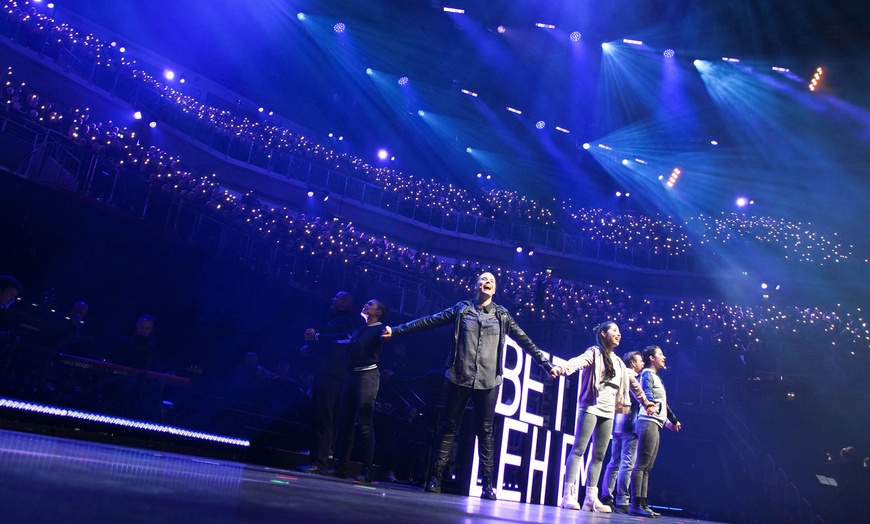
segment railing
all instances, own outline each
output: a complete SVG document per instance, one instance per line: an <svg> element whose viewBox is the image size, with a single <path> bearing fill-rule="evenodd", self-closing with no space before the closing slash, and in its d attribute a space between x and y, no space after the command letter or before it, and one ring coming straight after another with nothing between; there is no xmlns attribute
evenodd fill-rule
<svg viewBox="0 0 870 524"><path fill-rule="evenodd" d="M47 39L40 40L23 37L20 24L6 28L6 33L21 45L35 50L68 72L72 72L104 91L138 108L221 156L247 164L251 168L294 180L321 190L410 219L446 233L459 233L499 242L527 245L567 256L580 257L644 269L695 273L701 271L695 256L683 254L657 253L650 249L621 246L577 235L561 230L544 228L506 219L492 219L472 214L438 210L395 192L354 177L348 173L317 164L296 154L267 147L242 137L234 136L187 112L151 87L115 68L98 66L93 58L79 56L66 49L52 46Z"/></svg>

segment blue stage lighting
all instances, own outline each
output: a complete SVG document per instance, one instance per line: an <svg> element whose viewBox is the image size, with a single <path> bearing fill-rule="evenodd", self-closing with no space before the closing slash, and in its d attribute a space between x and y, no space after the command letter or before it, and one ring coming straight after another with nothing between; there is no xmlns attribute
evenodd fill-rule
<svg viewBox="0 0 870 524"><path fill-rule="evenodd" d="M738 197L736 201L736 205L739 207L745 207L748 203L748 199L745 197Z"/></svg>
<svg viewBox="0 0 870 524"><path fill-rule="evenodd" d="M584 150L589 150L591 146L590 145L589 143L583 143L582 146Z"/></svg>
<svg viewBox="0 0 870 524"><path fill-rule="evenodd" d="M467 149L466 147L466 151L467 153L471 153L473 152L472 148L468 147Z"/></svg>
<svg viewBox="0 0 870 524"><path fill-rule="evenodd" d="M175 79L175 74L173 71L169 70L165 70L164 73L164 78L171 81Z"/></svg>
<svg viewBox="0 0 870 524"><path fill-rule="evenodd" d="M673 58L675 55L675 51L672 49L667 49L663 52L663 56L666 58Z"/></svg>
<svg viewBox="0 0 870 524"><path fill-rule="evenodd" d="M536 122L535 127L538 129L544 129L546 125L545 121L541 120L540 120Z"/></svg>
<svg viewBox="0 0 870 524"><path fill-rule="evenodd" d="M157 127L157 123L156 121L152 121L149 123L149 127L153 129Z"/></svg>
<svg viewBox="0 0 870 524"><path fill-rule="evenodd" d="M576 31L570 33L569 37L570 41L575 42L577 42L581 40L581 33Z"/></svg>
<svg viewBox="0 0 870 524"><path fill-rule="evenodd" d="M143 116L141 111L136 111L135 113L134 111L133 118L136 120L140 120L144 117Z"/></svg>
<svg viewBox="0 0 870 524"><path fill-rule="evenodd" d="M378 158L382 160L385 160L388 156L388 151L384 149L380 149L377 154Z"/></svg>
<svg viewBox="0 0 870 524"><path fill-rule="evenodd" d="M297 14L297 19L301 21L305 20L305 14L300 12L300 13Z"/></svg>
<svg viewBox="0 0 870 524"><path fill-rule="evenodd" d="M503 26L499 25L497 28L497 32L501 34L505 33L506 32L506 28Z"/></svg>
<svg viewBox="0 0 870 524"><path fill-rule="evenodd" d="M602 50L606 52L611 50L611 46L610 43L606 42L605 42L601 44Z"/></svg>
<svg viewBox="0 0 870 524"><path fill-rule="evenodd" d="M333 27L334 32L338 34L345 32L346 28L345 24L341 22L337 22Z"/></svg>
<svg viewBox="0 0 870 524"><path fill-rule="evenodd" d="M422 110L418 110L417 114L421 117L425 116L425 112Z"/></svg>
<svg viewBox="0 0 870 524"><path fill-rule="evenodd" d="M373 75L374 72L373 69L369 68L366 69L366 74L370 76Z"/></svg>
<svg viewBox="0 0 870 524"><path fill-rule="evenodd" d="M621 163L623 164L621 165L628 166L629 164L629 160L625 159L623 159Z"/></svg>
<svg viewBox="0 0 870 524"><path fill-rule="evenodd" d="M403 86L408 84L409 83L409 79L407 76L403 76L398 79L398 84Z"/></svg>

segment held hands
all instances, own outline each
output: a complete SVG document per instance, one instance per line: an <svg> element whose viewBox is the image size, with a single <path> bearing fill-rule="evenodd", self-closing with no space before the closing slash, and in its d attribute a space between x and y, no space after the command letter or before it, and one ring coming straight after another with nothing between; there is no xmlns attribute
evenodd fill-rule
<svg viewBox="0 0 870 524"><path fill-rule="evenodd" d="M559 366L554 366L549 373L549 376L554 379L559 377L560 375L564 374L564 369Z"/></svg>
<svg viewBox="0 0 870 524"><path fill-rule="evenodd" d="M385 327L381 333L381 338L384 339L390 339L392 335L392 331L390 327L391 326L385 326Z"/></svg>

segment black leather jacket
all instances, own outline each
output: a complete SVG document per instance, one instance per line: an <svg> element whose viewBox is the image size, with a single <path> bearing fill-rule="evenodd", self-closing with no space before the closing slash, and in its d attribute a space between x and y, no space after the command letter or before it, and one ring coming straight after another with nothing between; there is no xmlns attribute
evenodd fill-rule
<svg viewBox="0 0 870 524"><path fill-rule="evenodd" d="M446 362L447 368L453 368L457 355L462 318L468 309L473 306L473 301L466 300L435 314L425 317L391 328L393 335L416 332L448 325L452 323L454 327L454 343ZM495 315L498 320L500 328L499 333L497 364L497 374L500 378L503 374L503 350L505 343L505 338L508 334L523 350L532 356L534 360L548 372L554 367L552 363L515 322L509 313L504 307L494 303L495 309Z"/></svg>

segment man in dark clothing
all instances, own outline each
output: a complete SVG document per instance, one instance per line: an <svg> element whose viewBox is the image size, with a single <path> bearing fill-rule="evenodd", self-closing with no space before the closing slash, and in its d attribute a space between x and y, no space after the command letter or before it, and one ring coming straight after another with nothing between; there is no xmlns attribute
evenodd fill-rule
<svg viewBox="0 0 870 524"><path fill-rule="evenodd" d="M313 442L311 449L311 463L297 468L300 472L317 473L329 467L329 458L334 440L336 416L344 377L346 372L347 352L347 344L336 344L337 339L349 339L357 324L355 317L350 311L353 303L353 297L345 291L339 291L332 299L330 307L330 320L319 329L311 328L307 329L304 336L309 345L309 350L314 361L314 381L311 389ZM325 340L320 340L321 334Z"/></svg>

